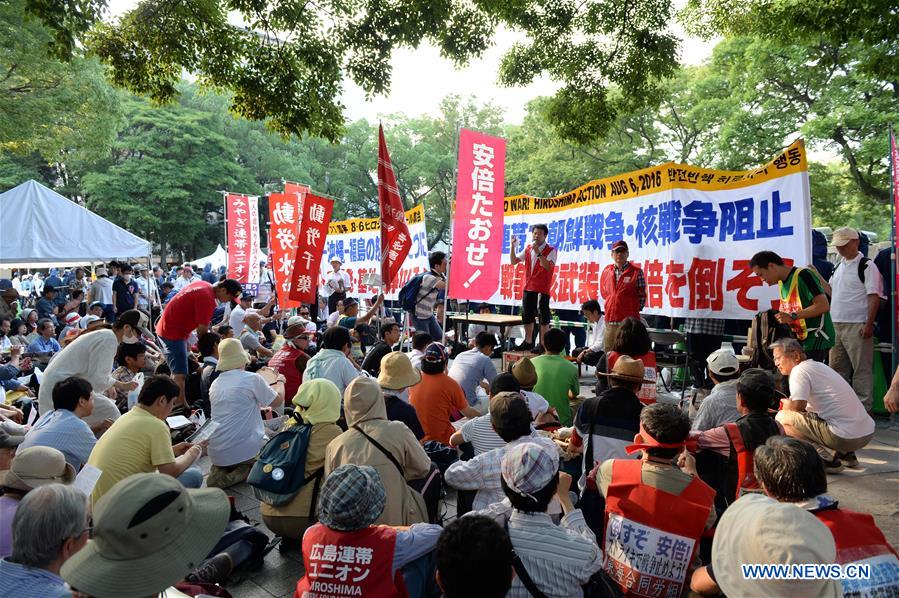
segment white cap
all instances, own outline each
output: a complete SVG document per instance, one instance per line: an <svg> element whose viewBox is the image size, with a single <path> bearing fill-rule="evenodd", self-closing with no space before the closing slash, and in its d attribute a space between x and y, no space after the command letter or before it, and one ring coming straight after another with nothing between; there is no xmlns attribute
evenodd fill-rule
<svg viewBox="0 0 899 598"><path fill-rule="evenodd" d="M723 348L715 351L707 357L707 364L709 369L713 374L720 375L733 375L739 371L739 362L733 350L731 349Z"/></svg>
<svg viewBox="0 0 899 598"><path fill-rule="evenodd" d="M841 247L853 240L859 239L859 235L856 230L850 227L843 227L834 231L832 239L834 247Z"/></svg>

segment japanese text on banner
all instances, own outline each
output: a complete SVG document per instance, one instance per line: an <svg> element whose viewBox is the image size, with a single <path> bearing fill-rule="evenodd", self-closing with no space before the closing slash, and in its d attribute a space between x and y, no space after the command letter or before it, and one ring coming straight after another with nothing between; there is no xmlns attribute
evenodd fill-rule
<svg viewBox="0 0 899 598"><path fill-rule="evenodd" d="M748 262L756 252L771 249L800 266L811 263L811 227L807 169L803 144L800 139L761 169L743 172L714 171L673 163L592 182L562 196L551 198L520 196L506 198L501 252L508 253L513 235L524 245L529 227L540 222L549 226L548 242L559 251L551 293L553 309L578 309L587 298L603 300L598 283L603 269L611 264L611 245L619 239L628 242L631 262L644 270L648 301L642 313L700 318L751 319L757 311L766 309L777 296L777 287L769 287L749 269ZM489 301L499 304L517 304L522 299L523 265L513 267L506 261L501 266L498 289Z"/></svg>
<svg viewBox="0 0 899 598"><path fill-rule="evenodd" d="M311 194L306 194L303 204L302 221L303 225L297 240L293 270L291 274L291 286L289 298L302 303L312 303L317 301L316 292L316 283L324 249L333 206L333 201Z"/></svg>
<svg viewBox="0 0 899 598"><path fill-rule="evenodd" d="M462 128L460 135L458 174L453 228L452 253L455 258L450 261L449 296L457 299L480 300L489 298L495 290L495 282L498 278L502 256L503 204L505 157L505 140Z"/></svg>
<svg viewBox="0 0 899 598"><path fill-rule="evenodd" d="M303 198L310 188L306 187L294 186L284 193L277 193L269 195L269 255L278 292L278 301L280 309L286 309L300 306L299 302L289 299L289 294L294 258L300 227L300 219L303 208Z"/></svg>
<svg viewBox="0 0 899 598"><path fill-rule="evenodd" d="M225 197L227 224L227 243L229 276L242 283L257 282L259 275L258 264L255 264L255 278L251 278L259 247L258 204L250 199L258 199L236 194L227 193Z"/></svg>

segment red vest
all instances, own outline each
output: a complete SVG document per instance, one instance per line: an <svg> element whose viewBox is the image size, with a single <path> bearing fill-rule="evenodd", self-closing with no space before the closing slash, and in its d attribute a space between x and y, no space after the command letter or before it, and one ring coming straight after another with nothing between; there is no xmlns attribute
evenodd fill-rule
<svg viewBox="0 0 899 598"><path fill-rule="evenodd" d="M851 564L867 564L871 567L870 578L866 580L842 580L844 595L871 596L877 595L892 596L899 594L899 555L890 545L881 530L876 526L872 515L836 508L817 511L813 514L827 526L833 535L836 547L836 562L841 565Z"/></svg>
<svg viewBox="0 0 899 598"><path fill-rule="evenodd" d="M637 291L637 276L640 268L630 262L628 267L616 282L614 268L614 264L607 265L601 274L600 287L601 293L605 301L605 323L618 323L629 317L639 318L640 310L640 303Z"/></svg>
<svg viewBox="0 0 899 598"><path fill-rule="evenodd" d="M679 497L642 483L642 461L617 459L612 462L612 476L606 498L603 569L620 587L626 596L642 597L667 596L680 596L691 572L690 567L714 501L715 491L695 476Z"/></svg>
<svg viewBox="0 0 899 598"><path fill-rule="evenodd" d="M285 401L290 402L296 394L301 382L301 377L296 367L295 360L306 353L301 350L292 346L289 342L285 342L281 349L273 355L268 364L272 368L286 377L285 387Z"/></svg>
<svg viewBox="0 0 899 598"><path fill-rule="evenodd" d="M634 356L633 359L638 359L642 361L644 365L644 378L653 382L644 383L641 387L637 395L638 399L645 405L651 404L656 402L657 392L655 381L657 377L656 362L655 353L651 351L641 356ZM611 372L620 354L614 351L609 351L607 355L607 371Z"/></svg>
<svg viewBox="0 0 899 598"><path fill-rule="evenodd" d="M395 577L391 573L394 555L397 531L390 527L369 527L351 532L336 531L317 523L304 534L302 545L303 559L306 574L297 583L294 598L340 598L356 596L368 596L380 598L407 598L408 593L403 582L401 570L397 570Z"/></svg>
<svg viewBox="0 0 899 598"><path fill-rule="evenodd" d="M531 246L528 246L525 252L525 256L524 265L525 269L524 278L524 290L536 292L546 295L550 295L551 291L553 275L555 265L548 271L538 263L533 262ZM544 248L540 253L542 257L547 257L555 249L547 243Z"/></svg>

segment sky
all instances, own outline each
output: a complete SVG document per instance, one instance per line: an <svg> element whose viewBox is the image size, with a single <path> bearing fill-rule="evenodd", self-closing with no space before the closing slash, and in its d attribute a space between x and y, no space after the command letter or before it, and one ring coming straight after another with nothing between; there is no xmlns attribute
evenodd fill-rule
<svg viewBox="0 0 899 598"><path fill-rule="evenodd" d="M441 100L449 94L475 97L482 103L490 102L503 108L506 122L519 124L524 117L526 104L536 97L553 94L559 86L547 78L540 78L527 87L508 88L497 85L498 66L502 56L517 41L526 39L523 34L503 29L497 32L493 45L480 58L473 60L465 67L458 69L448 60L441 57L437 48L426 43L414 50L401 49L394 52L391 60L392 70L392 82L389 94L366 99L364 91L350 81L346 82L341 101L345 106L345 116L351 120L365 118L373 122L381 115L400 112L412 117L426 114L438 115ZM690 65L699 64L709 56L717 40L707 41L686 37L677 23L673 23L671 29L682 40L680 62ZM109 0L110 16L115 17L134 7L139 0ZM679 9L687 0L674 0L675 7Z"/></svg>

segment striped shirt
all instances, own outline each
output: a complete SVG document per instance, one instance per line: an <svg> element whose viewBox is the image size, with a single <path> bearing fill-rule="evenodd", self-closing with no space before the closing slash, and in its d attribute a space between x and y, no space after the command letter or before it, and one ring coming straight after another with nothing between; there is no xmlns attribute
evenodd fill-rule
<svg viewBox="0 0 899 598"><path fill-rule="evenodd" d="M494 449L505 446L506 442L496 433L492 426L489 413L484 415L474 418L463 424L460 430L464 441L472 443L475 456L480 455L488 452Z"/></svg>
<svg viewBox="0 0 899 598"><path fill-rule="evenodd" d="M501 447L476 456L472 459L467 461L456 461L446 470L445 481L451 486L460 490L474 490L478 491L473 503L473 510L483 509L494 503L503 501L505 496L501 486L501 470L502 462L507 450L521 443L530 442L544 445L553 452L558 450L551 440L533 434L512 441Z"/></svg>
<svg viewBox="0 0 899 598"><path fill-rule="evenodd" d="M83 464L87 462L96 442L96 438L87 423L69 410L60 409L46 413L40 417L33 427L25 436L24 440L17 450L21 451L32 446L45 446L55 448L63 453L67 462L73 466L76 471L80 470Z"/></svg>
<svg viewBox="0 0 899 598"><path fill-rule="evenodd" d="M548 597L583 597L582 587L602 566L602 555L595 536L586 524L582 512L576 509L564 516L557 527L547 513L528 513L512 509L508 499L473 514L490 517L502 525L508 523L509 536L516 553L521 559L525 569L538 588ZM530 594L516 575L506 597L511 598L530 598Z"/></svg>
<svg viewBox="0 0 899 598"><path fill-rule="evenodd" d="M71 592L61 577L43 569L29 567L3 559L0 562L0 596L14 596L18 598L54 598L64 596L71 596Z"/></svg>

